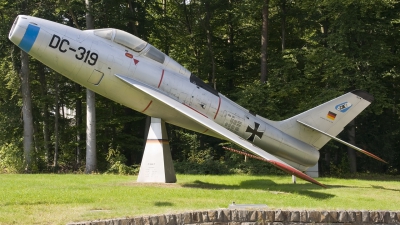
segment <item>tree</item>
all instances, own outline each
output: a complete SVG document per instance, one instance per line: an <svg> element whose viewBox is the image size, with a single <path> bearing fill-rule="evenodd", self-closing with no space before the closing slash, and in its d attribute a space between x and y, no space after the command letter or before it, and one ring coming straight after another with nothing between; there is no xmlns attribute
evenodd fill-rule
<svg viewBox="0 0 400 225"><path fill-rule="evenodd" d="M261 77L260 79L261 83L265 83L267 81L268 77L268 66L267 64L268 56L267 52L268 48L268 25L269 5L269 0L264 0L264 3L262 7L262 21L261 50Z"/></svg>
<svg viewBox="0 0 400 225"><path fill-rule="evenodd" d="M214 50L213 46L213 42L212 38L213 34L210 22L212 13L211 10L210 5L210 1L206 0L204 3L204 7L206 15L205 14L204 23L203 27L204 26L206 33L207 45L210 56L211 66L211 72L209 73L208 80L209 83L212 84L213 88L216 89L216 80L215 75L216 71L215 66L216 68L215 61Z"/></svg>
<svg viewBox="0 0 400 225"><path fill-rule="evenodd" d="M54 135L54 151L53 170L56 172L58 169L59 149L59 131L60 123L59 125L60 111L59 91L58 73L55 76L54 88L55 96L55 107L54 112L55 110Z"/></svg>
<svg viewBox="0 0 400 225"><path fill-rule="evenodd" d="M249 109L269 119L282 120L329 100L353 89L364 89L375 96L375 101L354 122L354 133L349 126L340 134L340 138L349 141L352 136L356 145L389 160L389 166L381 165L355 153L357 171L398 173L400 169L400 153L398 149L400 129L400 83L398 65L400 59L399 2L383 0L369 1L344 0L340 2L332 0L317 1L265 0L254 1L248 0L193 0L189 1L171 0L144 1L140 0L90 1L87 9L84 1L71 0L54 2L49 0L33 1L20 0L14 1L0 0L1 24L0 33L7 34L22 6L29 6L24 13L61 23L81 29L90 17L97 27L110 27L124 30L141 38L163 51L199 77L212 85L216 84L220 92ZM31 58L29 62L29 79L33 133L32 146L33 157L31 161L32 167L41 171L46 171L45 164L54 165L54 157L49 157L58 149L57 163L64 172L76 169L85 147L78 145L85 128L80 125L85 115L85 110L81 113L83 91L75 84L62 76L56 76L55 72ZM96 99L96 143L97 171L105 171L111 166L109 156L117 152L128 166L140 162L144 125L144 116L98 95ZM22 162L24 151L22 139L24 127L21 118L21 108L24 103L19 75L21 71L20 51L8 41L7 35L1 35L0 40L0 79L4 84L0 88L0 163L2 167ZM186 137L191 137L190 149L204 150L212 147L214 160L227 156L217 145L222 142L171 126L173 156L180 160L188 159ZM338 171L351 172L349 162L354 161L344 146L331 141L321 151L320 164L327 173ZM65 108L76 110L75 121L66 115ZM260 30L262 37L262 46L260 50ZM57 104L60 109L58 116L56 113ZM24 171L9 167L11 171ZM58 101L55 90L58 85ZM41 5L32 9L32 4ZM57 135L59 139L55 147Z"/></svg>
<svg viewBox="0 0 400 225"><path fill-rule="evenodd" d="M94 173L97 169L96 146L96 122L95 99L95 93L87 88L86 95L87 104L86 139L86 173ZM94 23L92 15L92 6L90 0L85 0L86 10L86 25L87 29L94 29Z"/></svg>
<svg viewBox="0 0 400 225"><path fill-rule="evenodd" d="M21 67L20 72L21 84L21 88L23 103L22 111L24 124L24 135L23 141L25 165L25 172L31 172L32 162L33 136L33 127L32 104L30 87L29 78L30 74L29 65L29 57L27 53L21 50Z"/></svg>

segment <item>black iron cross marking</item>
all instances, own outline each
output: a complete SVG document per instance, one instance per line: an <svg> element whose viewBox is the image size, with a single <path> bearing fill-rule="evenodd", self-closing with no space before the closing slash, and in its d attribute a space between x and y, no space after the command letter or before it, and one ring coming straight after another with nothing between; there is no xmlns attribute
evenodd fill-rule
<svg viewBox="0 0 400 225"><path fill-rule="evenodd" d="M260 125L259 123L255 122L255 128L253 129L252 127L248 126L246 130L246 132L250 132L252 134L246 139L248 140L252 142L253 142L256 135L257 135L258 138L261 139L263 135L264 131L257 131Z"/></svg>

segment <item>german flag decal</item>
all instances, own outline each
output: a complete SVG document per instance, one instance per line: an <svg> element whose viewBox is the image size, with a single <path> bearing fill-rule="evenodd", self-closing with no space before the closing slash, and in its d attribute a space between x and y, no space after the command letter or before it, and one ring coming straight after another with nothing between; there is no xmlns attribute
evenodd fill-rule
<svg viewBox="0 0 400 225"><path fill-rule="evenodd" d="M337 114L333 113L334 112L329 111L327 115L327 118L333 120L335 119Z"/></svg>

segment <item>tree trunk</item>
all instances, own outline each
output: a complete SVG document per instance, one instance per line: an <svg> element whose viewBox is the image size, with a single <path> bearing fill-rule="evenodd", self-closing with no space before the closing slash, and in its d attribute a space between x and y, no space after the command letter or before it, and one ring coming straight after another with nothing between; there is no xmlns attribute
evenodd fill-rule
<svg viewBox="0 0 400 225"><path fill-rule="evenodd" d="M80 97L81 89L81 85L75 83L75 90L78 96L75 100L75 117L76 137L76 152L75 169L79 169L81 165L81 145L82 135L81 131L82 119L82 100ZM69 9L69 13L72 17L73 23L77 29L81 29L81 28L78 23L77 19L74 13L70 7Z"/></svg>
<svg viewBox="0 0 400 225"><path fill-rule="evenodd" d="M54 85L55 95L55 109L54 136L54 156L53 167L53 171L56 172L58 171L58 167L59 147L59 120L60 114L59 99L59 95L58 74L56 74L55 77Z"/></svg>
<svg viewBox="0 0 400 225"><path fill-rule="evenodd" d="M261 83L265 83L267 81L268 77L268 70L267 63L268 55L267 57L268 37L268 25L269 5L269 0L264 0L264 3L262 11L262 26L261 45L261 75L260 79Z"/></svg>
<svg viewBox="0 0 400 225"><path fill-rule="evenodd" d="M164 34L165 35L164 38L164 53L167 55L169 55L169 41L170 37L169 36L169 32L166 31ZM165 23L167 20L167 0L162 0L163 10L163 19ZM164 27L166 28L165 24Z"/></svg>
<svg viewBox="0 0 400 225"><path fill-rule="evenodd" d="M81 165L81 159L80 161L81 155L81 142L82 136L80 128L81 128L82 122L82 101L80 97L77 97L75 101L75 106L76 104L75 111L75 117L76 137L76 143L77 141L76 150L76 170L77 168L78 170ZM75 89L77 94L80 95L81 90L81 86L79 84L75 84Z"/></svg>
<svg viewBox="0 0 400 225"><path fill-rule="evenodd" d="M136 18L134 6L132 2L132 0L128 0L128 6L130 11L132 15L132 21L129 22L132 28L134 36L138 36L138 33L136 23Z"/></svg>
<svg viewBox="0 0 400 225"><path fill-rule="evenodd" d="M50 141L49 122L49 113L48 109L47 92L47 86L45 74L45 67L40 62L39 67L39 80L40 82L42 99L44 99L44 103L42 105L43 125L43 135L44 143L45 157L46 165L50 165L50 149L49 145Z"/></svg>
<svg viewBox="0 0 400 225"><path fill-rule="evenodd" d="M24 166L25 172L31 172L32 162L31 160L33 144L33 124L32 107L32 103L30 85L29 77L30 73L29 66L29 57L27 53L21 50L21 67L20 71L21 87L23 106L22 110L23 116L23 122L24 126L23 137L24 161Z"/></svg>
<svg viewBox="0 0 400 225"><path fill-rule="evenodd" d="M183 5L183 8L185 16L185 21L188 33L189 38L190 37L193 44L193 53L197 61L196 71L191 71L198 74L200 74L201 69L200 62L200 52L197 46L195 45L196 41L194 37L193 32L191 21L190 19L193 12L193 11L190 3L189 6L190 7L188 10L188 4L185 3L181 5Z"/></svg>
<svg viewBox="0 0 400 225"><path fill-rule="evenodd" d="M284 52L286 43L285 44L286 30L286 0L284 0L282 1L281 12L281 37L282 35L281 40L282 52Z"/></svg>
<svg viewBox="0 0 400 225"><path fill-rule="evenodd" d="M212 32L210 23L211 17L210 6L209 1L206 1L205 4L206 15L205 22L205 26L207 38L207 44L210 55L211 61L211 76L209 76L209 84L210 82L215 90L216 88L215 69L215 64L214 53L212 43Z"/></svg>
<svg viewBox="0 0 400 225"><path fill-rule="evenodd" d="M355 150L349 147L347 147L349 160L350 172L352 173L356 173L357 171L357 166ZM353 119L349 124L349 129L347 133L348 135L349 143L353 145L355 145L355 122Z"/></svg>
<svg viewBox="0 0 400 225"><path fill-rule="evenodd" d="M233 6L232 0L229 0L229 4L228 21L229 34L228 36L229 56L228 62L229 64L229 70L232 72L230 73L234 73L235 69L234 50L234 34L233 21L233 16L232 12ZM230 76L230 77L227 83L228 83L228 90L233 90L234 86L234 77Z"/></svg>
<svg viewBox="0 0 400 225"><path fill-rule="evenodd" d="M87 113L86 136L86 173L90 174L96 171L97 169L96 146L96 122L95 115L96 117L95 106L95 93L87 88L86 96L87 102ZM86 8L86 23L87 29L94 29L94 25L93 18L91 13L92 9L90 0L85 0Z"/></svg>
<svg viewBox="0 0 400 225"><path fill-rule="evenodd" d="M327 166L325 167L327 168L326 171L322 171L324 170L320 171L322 172L322 175L326 175L330 174L331 157L331 153L330 152L326 152L325 155L325 161Z"/></svg>
<svg viewBox="0 0 400 225"><path fill-rule="evenodd" d="M185 20L187 26L188 32L192 38L191 38L193 41L193 37L191 36L192 34L192 29L189 16L190 16L188 11L187 9L187 5L185 2L183 5L184 8Z"/></svg>

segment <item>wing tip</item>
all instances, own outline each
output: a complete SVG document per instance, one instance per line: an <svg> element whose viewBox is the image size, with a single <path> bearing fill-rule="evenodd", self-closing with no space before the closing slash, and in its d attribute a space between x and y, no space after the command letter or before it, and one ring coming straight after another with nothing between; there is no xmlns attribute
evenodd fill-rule
<svg viewBox="0 0 400 225"><path fill-rule="evenodd" d="M361 90L354 90L350 92L370 102L374 101L374 99L373 95L372 95L365 91Z"/></svg>
<svg viewBox="0 0 400 225"><path fill-rule="evenodd" d="M362 154L363 152L364 154L373 158L384 163L388 164L389 163L379 157L365 150L362 150Z"/></svg>

